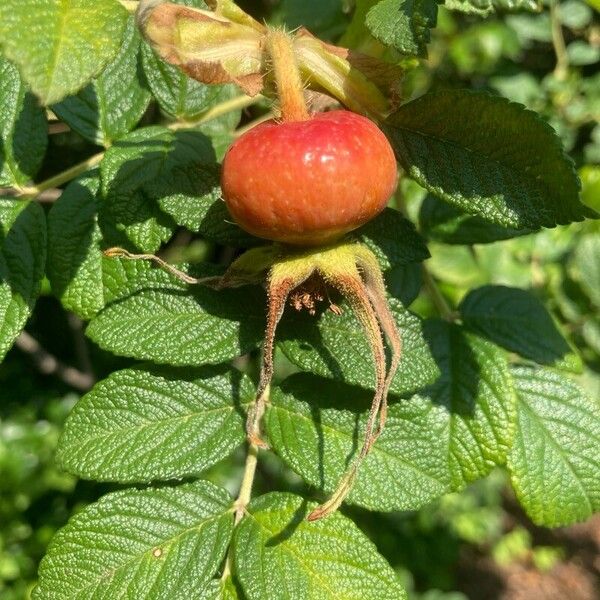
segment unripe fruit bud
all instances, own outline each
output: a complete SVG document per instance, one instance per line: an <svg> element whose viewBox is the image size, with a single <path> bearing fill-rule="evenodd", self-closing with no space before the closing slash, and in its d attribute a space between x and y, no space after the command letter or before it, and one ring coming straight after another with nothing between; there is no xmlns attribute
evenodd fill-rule
<svg viewBox="0 0 600 600"><path fill-rule="evenodd" d="M382 211L395 189L397 181L397 167L393 150L381 130L369 119L352 112L340 110L315 115L308 120L278 123L271 121L256 126L233 143L224 158L221 181L223 196L231 215L242 228L259 237L294 245L314 246L333 242L370 220Z"/></svg>

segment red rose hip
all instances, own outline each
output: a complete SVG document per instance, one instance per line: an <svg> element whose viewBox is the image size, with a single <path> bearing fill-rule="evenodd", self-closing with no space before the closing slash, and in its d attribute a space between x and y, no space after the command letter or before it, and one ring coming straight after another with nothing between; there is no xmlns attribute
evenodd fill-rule
<svg viewBox="0 0 600 600"><path fill-rule="evenodd" d="M242 228L259 237L295 245L315 246L332 242L365 223L382 211L395 189L397 178L397 168L393 150L381 130L367 118L352 112L341 110L317 114L305 121L267 122L254 127L232 144L224 158L221 181L223 196L231 215Z"/></svg>

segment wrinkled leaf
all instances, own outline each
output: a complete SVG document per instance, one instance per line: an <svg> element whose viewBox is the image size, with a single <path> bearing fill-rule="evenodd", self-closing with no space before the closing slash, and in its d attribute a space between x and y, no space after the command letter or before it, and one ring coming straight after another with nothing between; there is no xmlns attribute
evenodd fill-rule
<svg viewBox="0 0 600 600"><path fill-rule="evenodd" d="M93 77L97 75L118 52L128 14L117 0L64 0L60 2L53 0L4 0L0 6L0 42L7 57L18 65L24 78L44 104L51 104L80 89Z"/></svg>
<svg viewBox="0 0 600 600"><path fill-rule="evenodd" d="M372 395L367 391L307 374L299 374L286 379L280 387L274 388L266 419L268 439L275 452L310 484L331 493L361 446ZM348 501L373 510L416 510L451 490L446 449L436 441L445 436L445 422L427 400L410 401L393 398L385 429L361 467Z"/></svg>
<svg viewBox="0 0 600 600"><path fill-rule="evenodd" d="M45 116L36 99L26 88L22 81L17 68L5 59L0 57L0 119L0 186L13 186L24 185L36 175L45 154L47 143L47 126Z"/></svg>
<svg viewBox="0 0 600 600"><path fill-rule="evenodd" d="M539 525L554 527L585 520L600 509L600 483L598 476L600 465L598 450L600 443L600 406L597 399L588 398L578 386L560 374L547 369L519 367L513 370L518 398L518 423L514 442L508 461L512 484L519 500L532 520Z"/></svg>
<svg viewBox="0 0 600 600"><path fill-rule="evenodd" d="M430 192L461 210L505 227L538 229L581 220L593 212L579 202L579 181L570 158L563 152L558 138L550 126L534 113L504 99L481 93L449 89L428 94L404 105L384 122L384 126L401 164L413 178ZM494 136L481 135L482 131L494 131Z"/></svg>
<svg viewBox="0 0 600 600"><path fill-rule="evenodd" d="M364 331L347 305L342 305L343 311L342 315L336 315L328 309L316 318L305 313L289 314L283 318L278 331L279 344L287 358L303 370L366 388L373 388L375 384L374 365ZM408 312L396 299L390 299L390 306L403 339L403 358L391 389L393 393L404 394L412 392L434 381L439 373L423 335L421 319Z"/></svg>
<svg viewBox="0 0 600 600"><path fill-rule="evenodd" d="M509 350L538 363L580 371L582 367L581 360L573 351L557 328L550 315L542 303L528 291L516 288L489 285L473 290L463 299L459 308L464 323L468 328Z"/></svg>
<svg viewBox="0 0 600 600"><path fill-rule="evenodd" d="M395 573L378 553L375 547L349 519L337 513L321 521L310 523L304 519L315 505L291 494L273 493L255 499L248 507L248 514L237 529L234 541L234 554L236 571L248 600L264 600L268 598L300 598L308 600L403 600L406 595Z"/></svg>
<svg viewBox="0 0 600 600"><path fill-rule="evenodd" d="M227 456L245 440L245 405L254 400L254 389L249 379L236 371L223 368L206 368L185 371L139 367L115 372L98 384L78 402L67 420L59 443L57 459L63 468L79 476L98 480L146 482L196 475Z"/></svg>
<svg viewBox="0 0 600 600"><path fill-rule="evenodd" d="M151 96L141 75L139 62L140 44L140 36L135 25L133 17L129 17L119 53L100 75L76 95L68 97L58 104L53 105L52 110L58 117L85 138L93 143L108 147L114 140L118 139L133 129L143 115L149 103Z"/></svg>
<svg viewBox="0 0 600 600"><path fill-rule="evenodd" d="M263 335L265 320L264 314L265 298L258 288L248 286L235 290L213 290L203 286L185 286L161 270L148 268L148 264L132 261L129 265L112 258L116 262L111 285L115 292L107 292L107 301L112 302L92 320L87 330L88 336L104 349L122 355L163 364L198 366L205 363L215 364L229 360L256 348ZM208 274L200 272L200 276Z"/></svg>
<svg viewBox="0 0 600 600"><path fill-rule="evenodd" d="M123 490L108 494L76 515L55 536L40 566L39 583L34 592L34 598L73 599L109 599L121 597L150 598L198 597L215 574L223 559L232 534L233 520L230 508L231 500L225 491L206 481L172 487Z"/></svg>
<svg viewBox="0 0 600 600"><path fill-rule="evenodd" d="M0 200L0 359L1 361L23 328L32 311L40 290L46 259L46 225L44 211L37 203L18 200Z"/></svg>

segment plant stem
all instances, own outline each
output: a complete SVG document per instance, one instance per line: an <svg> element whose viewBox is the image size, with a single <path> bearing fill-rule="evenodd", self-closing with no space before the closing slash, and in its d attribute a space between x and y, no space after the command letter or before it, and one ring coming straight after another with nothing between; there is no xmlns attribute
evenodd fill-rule
<svg viewBox="0 0 600 600"><path fill-rule="evenodd" d="M105 151L102 151L48 179L35 185L18 188L6 188L14 196L29 199L37 199L45 190L55 189L80 175L99 164L104 157ZM249 106L259 101L263 96L250 97L243 95L225 101L216 105L203 114L197 121L191 122L177 121L170 124L168 128L174 130L189 128L200 125L235 110ZM50 201L57 199L53 195Z"/></svg>
<svg viewBox="0 0 600 600"><path fill-rule="evenodd" d="M554 72L555 77L560 80L564 80L568 73L569 65L569 61L565 43L562 31L562 25L560 19L560 12L558 0L551 0L550 7L550 12L552 32L552 40L557 60Z"/></svg>
<svg viewBox="0 0 600 600"><path fill-rule="evenodd" d="M272 62L280 105L282 120L287 121L303 121L310 119L304 95L304 88L296 59L292 38L285 32L281 30L270 30L267 36L267 48Z"/></svg>
<svg viewBox="0 0 600 600"><path fill-rule="evenodd" d="M34 186L25 187L20 189L19 194L21 196L33 198L37 197L40 193L48 189L57 187L75 178L100 163L104 155L104 152L100 152L56 175Z"/></svg>
<svg viewBox="0 0 600 600"><path fill-rule="evenodd" d="M263 98L260 94L252 97L245 95L241 95L225 101L216 105L208 110L198 119L194 121L176 121L168 125L168 128L174 130L189 128L200 125L224 115L235 110L242 109L257 103Z"/></svg>
<svg viewBox="0 0 600 600"><path fill-rule="evenodd" d="M451 308L441 292L437 284L428 269L423 264L422 269L423 281L426 289L433 303L440 314L444 319L451 322L456 320L456 313Z"/></svg>
<svg viewBox="0 0 600 600"><path fill-rule="evenodd" d="M248 449L242 481L239 493L234 505L235 509L235 518L234 522L236 525L240 522L244 515L246 508L250 501L252 488L254 480L258 458L258 446L250 443Z"/></svg>
<svg viewBox="0 0 600 600"><path fill-rule="evenodd" d="M39 342L28 333L23 331L16 340L15 345L24 352L30 355L38 370L45 375L55 375L65 383L70 386L82 392L87 392L94 385L94 379L92 375L88 373L84 373L72 367L65 365L41 346Z"/></svg>

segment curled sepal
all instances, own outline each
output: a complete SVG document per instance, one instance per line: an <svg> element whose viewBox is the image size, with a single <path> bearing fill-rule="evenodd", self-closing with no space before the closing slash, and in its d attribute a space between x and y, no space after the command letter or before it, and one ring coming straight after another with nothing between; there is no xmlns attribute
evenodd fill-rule
<svg viewBox="0 0 600 600"><path fill-rule="evenodd" d="M136 18L141 31L159 55L166 61L182 69L188 76L207 84L235 83L248 95L257 95L263 88L264 39L264 28L239 9L234 10L229 3L217 2L217 11L213 12L155 0L140 1Z"/></svg>
<svg viewBox="0 0 600 600"><path fill-rule="evenodd" d="M385 63L375 58L343 48L324 43L302 27L296 34L294 42L300 71L311 88L324 91L355 112L364 113L374 118L379 118L389 113L399 96L398 86L402 73L399 67Z"/></svg>

